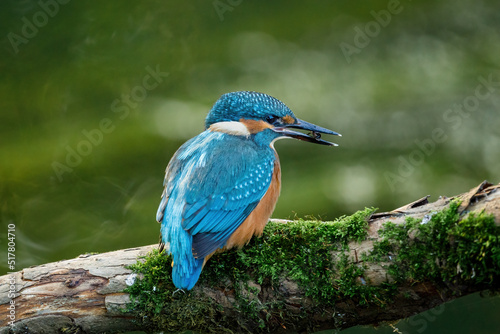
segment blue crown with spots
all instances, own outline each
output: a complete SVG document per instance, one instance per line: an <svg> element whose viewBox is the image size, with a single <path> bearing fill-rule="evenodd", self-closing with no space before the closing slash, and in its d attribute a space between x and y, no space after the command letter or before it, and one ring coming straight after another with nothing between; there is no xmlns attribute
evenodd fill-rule
<svg viewBox="0 0 500 334"><path fill-rule="evenodd" d="M218 122L237 121L241 119L245 119L266 120L269 116L283 117L289 115L295 119L293 112L281 101L273 97L263 93L248 91L241 91L237 92L233 92L222 95L215 103L206 118L205 123L207 129L213 124Z"/></svg>

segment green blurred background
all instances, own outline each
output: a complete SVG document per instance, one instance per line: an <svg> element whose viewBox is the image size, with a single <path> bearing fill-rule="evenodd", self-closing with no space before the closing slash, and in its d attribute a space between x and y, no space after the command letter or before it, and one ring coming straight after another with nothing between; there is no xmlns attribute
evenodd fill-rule
<svg viewBox="0 0 500 334"><path fill-rule="evenodd" d="M284 218L315 216L327 221L370 205L388 211L428 194L432 200L466 191L486 179L494 183L499 182L500 153L500 3L491 1L334 1L245 1L237 0L173 2L151 0L133 1L8 0L0 2L0 159L1 244L6 241L7 223L16 224L16 271L28 266L73 257L85 252L100 252L155 243L160 229L154 218L162 190L164 169L173 153L185 141L203 130L205 113L222 93L239 90L253 90L267 93L285 102L299 117L342 133L343 137L333 139L341 145L336 149L294 141L280 141L276 146L282 160L282 194L273 217ZM479 311L464 314L489 315L481 325L498 330L498 298L479 301ZM426 334L436 330L438 321L427 321ZM7 272L7 260L0 261L0 274ZM407 332L423 333L418 326L410 326ZM5 246L0 252L7 259ZM456 325L452 320L444 326Z"/></svg>

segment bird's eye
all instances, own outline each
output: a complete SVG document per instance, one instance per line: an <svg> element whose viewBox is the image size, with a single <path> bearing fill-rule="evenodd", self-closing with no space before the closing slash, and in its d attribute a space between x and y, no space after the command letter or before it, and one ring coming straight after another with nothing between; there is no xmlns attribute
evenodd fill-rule
<svg viewBox="0 0 500 334"><path fill-rule="evenodd" d="M270 125L271 124L275 125L274 124L279 122L280 119L281 118L273 115L270 115L266 117L266 123L267 121Z"/></svg>

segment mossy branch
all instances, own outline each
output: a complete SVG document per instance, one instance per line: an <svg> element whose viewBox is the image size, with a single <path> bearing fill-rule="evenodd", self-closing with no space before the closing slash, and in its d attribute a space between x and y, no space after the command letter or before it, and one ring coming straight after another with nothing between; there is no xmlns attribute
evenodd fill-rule
<svg viewBox="0 0 500 334"><path fill-rule="evenodd" d="M208 263L197 286L190 292L177 291L170 280L171 260L152 246L88 256L26 269L13 275L0 277L0 315L4 332L44 331L48 333L63 330L70 333L113 332L136 329L171 332L190 330L201 332L300 332L334 328L341 329L360 324L372 324L404 318L431 308L449 300L477 291L498 290L500 279L500 185L493 186L484 182L467 193L429 203L425 198L390 212L376 213L372 207L332 222L304 221L273 221L268 224L262 238L254 238L245 248L215 255ZM8 327L11 301L6 297L11 290L12 276L15 282L15 323Z"/></svg>

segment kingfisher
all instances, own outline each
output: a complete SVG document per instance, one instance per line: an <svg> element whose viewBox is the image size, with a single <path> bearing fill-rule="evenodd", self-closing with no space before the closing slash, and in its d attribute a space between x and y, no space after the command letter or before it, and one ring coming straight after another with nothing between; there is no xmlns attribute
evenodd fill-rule
<svg viewBox="0 0 500 334"><path fill-rule="evenodd" d="M198 280L204 265L215 252L246 245L254 235L261 236L274 209L281 190L281 174L279 158L273 144L277 139L293 138L312 143L333 146L338 145L321 139L321 134L342 136L336 132L299 119L283 102L266 94L249 91L240 91L223 94L215 103L205 119L205 130L182 145L172 157L166 169L163 191L156 218L161 225L161 243L168 245L167 251L172 257L172 281L179 290L192 289ZM298 132L291 129L309 130L309 134Z"/></svg>

